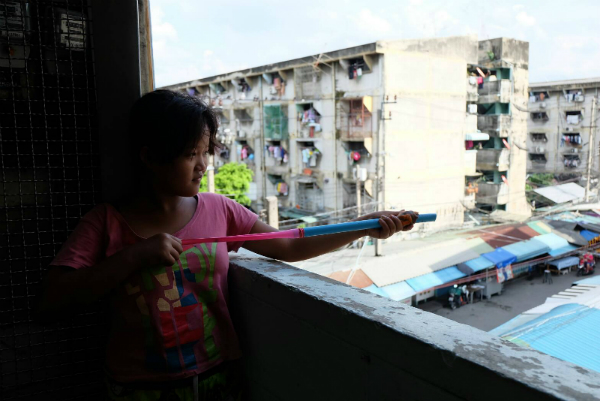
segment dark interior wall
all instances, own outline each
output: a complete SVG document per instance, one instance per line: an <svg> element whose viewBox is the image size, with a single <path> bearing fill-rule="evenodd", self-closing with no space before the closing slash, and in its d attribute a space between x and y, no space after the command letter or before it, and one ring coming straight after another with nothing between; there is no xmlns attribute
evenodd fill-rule
<svg viewBox="0 0 600 401"><path fill-rule="evenodd" d="M137 1L38 0L26 2L0 1L0 15L7 17L8 27L0 37L0 309L0 399L103 399L103 365L104 313L97 307L88 308L84 313L55 322L42 324L35 313L36 298L41 280L51 260L83 214L105 199L114 199L126 185L127 173L125 151L126 115L131 105L140 95Z"/></svg>

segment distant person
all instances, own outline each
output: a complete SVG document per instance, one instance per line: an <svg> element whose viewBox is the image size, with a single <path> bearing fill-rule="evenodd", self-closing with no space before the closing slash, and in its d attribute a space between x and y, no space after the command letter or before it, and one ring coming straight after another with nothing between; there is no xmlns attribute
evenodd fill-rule
<svg viewBox="0 0 600 401"><path fill-rule="evenodd" d="M278 230L258 220L256 215L236 202L220 195L198 192L201 179L207 168L207 158L219 147L216 138L218 121L213 110L198 98L165 90L157 90L144 96L135 103L130 116L130 138L137 188L133 197L112 204L106 203L97 206L85 215L53 261L46 279L40 310L46 315L71 310L103 298L110 302L112 323L107 346L106 363L108 398L113 400L238 399L242 388L238 362L241 353L228 308L228 252L244 247L259 254L284 261L299 261L322 255L364 236L385 239L398 232L411 230L419 213L390 211L371 213L356 220L379 218L382 228L307 238L182 246L181 239L273 232ZM403 224L401 214L408 221Z"/></svg>

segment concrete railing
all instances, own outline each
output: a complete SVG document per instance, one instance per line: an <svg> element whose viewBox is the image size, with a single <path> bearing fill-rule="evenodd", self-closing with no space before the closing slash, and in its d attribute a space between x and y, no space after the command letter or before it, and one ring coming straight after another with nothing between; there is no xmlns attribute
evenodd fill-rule
<svg viewBox="0 0 600 401"><path fill-rule="evenodd" d="M482 132L487 133L491 136L504 138L508 137L511 130L511 115L480 115L477 119L477 125L478 129Z"/></svg>
<svg viewBox="0 0 600 401"><path fill-rule="evenodd" d="M250 400L466 400L594 400L600 398L600 374L551 357L534 350L521 347L484 332L402 304L272 260L242 256L232 257L230 265L230 305L244 353L244 367L248 384L247 395Z"/></svg>
<svg viewBox="0 0 600 401"><path fill-rule="evenodd" d="M487 81L483 83L483 87L478 89L478 103L485 104L500 102L501 103L510 103L511 81L506 79L501 80L493 81Z"/></svg>
<svg viewBox="0 0 600 401"><path fill-rule="evenodd" d="M503 149L482 149L477 151L476 160L478 170L497 171L506 171L509 166L509 159L510 151L505 148Z"/></svg>

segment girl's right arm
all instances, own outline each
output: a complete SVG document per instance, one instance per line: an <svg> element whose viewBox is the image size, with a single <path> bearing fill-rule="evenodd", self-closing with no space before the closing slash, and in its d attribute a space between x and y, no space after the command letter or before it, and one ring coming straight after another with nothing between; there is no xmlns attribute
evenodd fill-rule
<svg viewBox="0 0 600 401"><path fill-rule="evenodd" d="M65 309L74 309L79 306L92 303L105 295L120 284L133 273L142 268L171 265L178 259L182 249L181 240L168 234L162 233L128 247L93 266L76 269L62 266L51 268L46 277L39 306L39 312L43 315L52 314Z"/></svg>

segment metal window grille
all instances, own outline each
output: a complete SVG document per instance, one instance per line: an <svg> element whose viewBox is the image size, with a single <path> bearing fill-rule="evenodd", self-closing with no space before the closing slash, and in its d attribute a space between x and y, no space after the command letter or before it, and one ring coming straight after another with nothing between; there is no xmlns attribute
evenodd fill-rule
<svg viewBox="0 0 600 401"><path fill-rule="evenodd" d="M2 181L0 197L0 245L1 251L0 280L0 400L101 398L102 381L103 312L91 311L56 323L40 324L35 314L39 285L50 262L81 217L100 200L100 164L96 109L96 91L94 71L91 8L85 0L43 1L0 1L0 171Z"/></svg>

